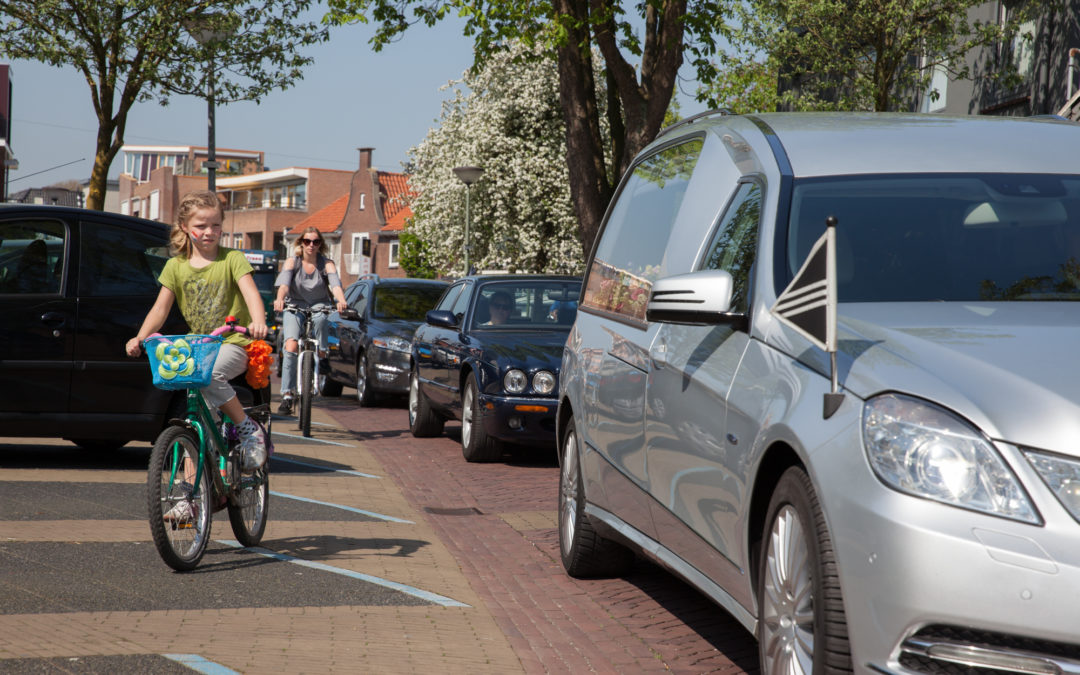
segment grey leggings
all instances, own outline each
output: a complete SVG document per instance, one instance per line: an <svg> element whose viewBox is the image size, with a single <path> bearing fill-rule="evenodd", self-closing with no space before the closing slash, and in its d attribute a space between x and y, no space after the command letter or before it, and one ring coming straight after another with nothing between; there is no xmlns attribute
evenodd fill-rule
<svg viewBox="0 0 1080 675"><path fill-rule="evenodd" d="M211 383L200 391L212 409L217 409L235 397L235 392L228 381L247 371L248 356L245 349L237 345L229 343L223 343L220 348L213 370Z"/></svg>

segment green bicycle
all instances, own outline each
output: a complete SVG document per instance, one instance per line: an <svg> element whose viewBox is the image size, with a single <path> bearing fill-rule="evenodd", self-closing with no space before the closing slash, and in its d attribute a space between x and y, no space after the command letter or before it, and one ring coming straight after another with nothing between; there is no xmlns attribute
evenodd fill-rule
<svg viewBox="0 0 1080 675"><path fill-rule="evenodd" d="M241 545L248 547L260 544L267 522L269 502L269 462L251 472L242 471L239 432L227 417L219 424L199 390L208 383L223 332L245 332L246 328L229 323L208 335L170 336L151 336L144 343L154 374L155 385L164 389L187 389L187 410L184 418L170 420L169 425L157 438L152 449L147 480L147 494L150 528L157 551L167 565L178 571L195 569L204 554L211 535L211 513L227 508L232 531ZM270 441L270 389L252 390L241 376L231 381L245 406L245 412L264 427L268 454L273 450Z"/></svg>

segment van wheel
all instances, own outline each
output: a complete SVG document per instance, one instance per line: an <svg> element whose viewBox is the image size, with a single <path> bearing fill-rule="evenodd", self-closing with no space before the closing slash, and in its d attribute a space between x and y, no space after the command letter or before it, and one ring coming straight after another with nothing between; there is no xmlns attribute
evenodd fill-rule
<svg viewBox="0 0 1080 675"><path fill-rule="evenodd" d="M847 626L833 547L815 491L807 474L799 467L791 467L782 476L770 501L762 542L757 589L760 618L758 635L761 669L763 673L802 672L838 674L852 672Z"/></svg>
<svg viewBox="0 0 1080 675"><path fill-rule="evenodd" d="M632 552L617 542L604 538L596 532L584 511L585 497L581 466L580 448L574 421L569 419L563 437L559 492L558 529L561 559L566 572L572 577L583 578L620 575L628 569L633 560Z"/></svg>

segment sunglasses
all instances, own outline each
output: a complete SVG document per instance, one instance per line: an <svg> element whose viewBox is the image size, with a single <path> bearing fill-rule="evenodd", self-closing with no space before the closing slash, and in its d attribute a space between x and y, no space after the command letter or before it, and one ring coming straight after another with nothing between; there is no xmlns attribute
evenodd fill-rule
<svg viewBox="0 0 1080 675"><path fill-rule="evenodd" d="M321 243L321 239L314 239L302 238L301 241L304 245L317 245Z"/></svg>

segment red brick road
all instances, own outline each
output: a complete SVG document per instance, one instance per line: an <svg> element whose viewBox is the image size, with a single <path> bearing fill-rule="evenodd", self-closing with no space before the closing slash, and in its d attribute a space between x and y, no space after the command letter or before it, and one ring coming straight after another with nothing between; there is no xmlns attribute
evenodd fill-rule
<svg viewBox="0 0 1080 675"><path fill-rule="evenodd" d="M555 522L558 470L554 457L525 450L494 464L468 464L462 459L457 424L448 424L446 436L434 439L414 439L409 432L404 407L359 408L349 397L320 401L320 406L375 454L409 502L424 514L514 648L526 672L673 673L757 673L756 642L733 618L678 580L650 563L641 560L625 578L581 581L566 576L559 560Z"/></svg>

